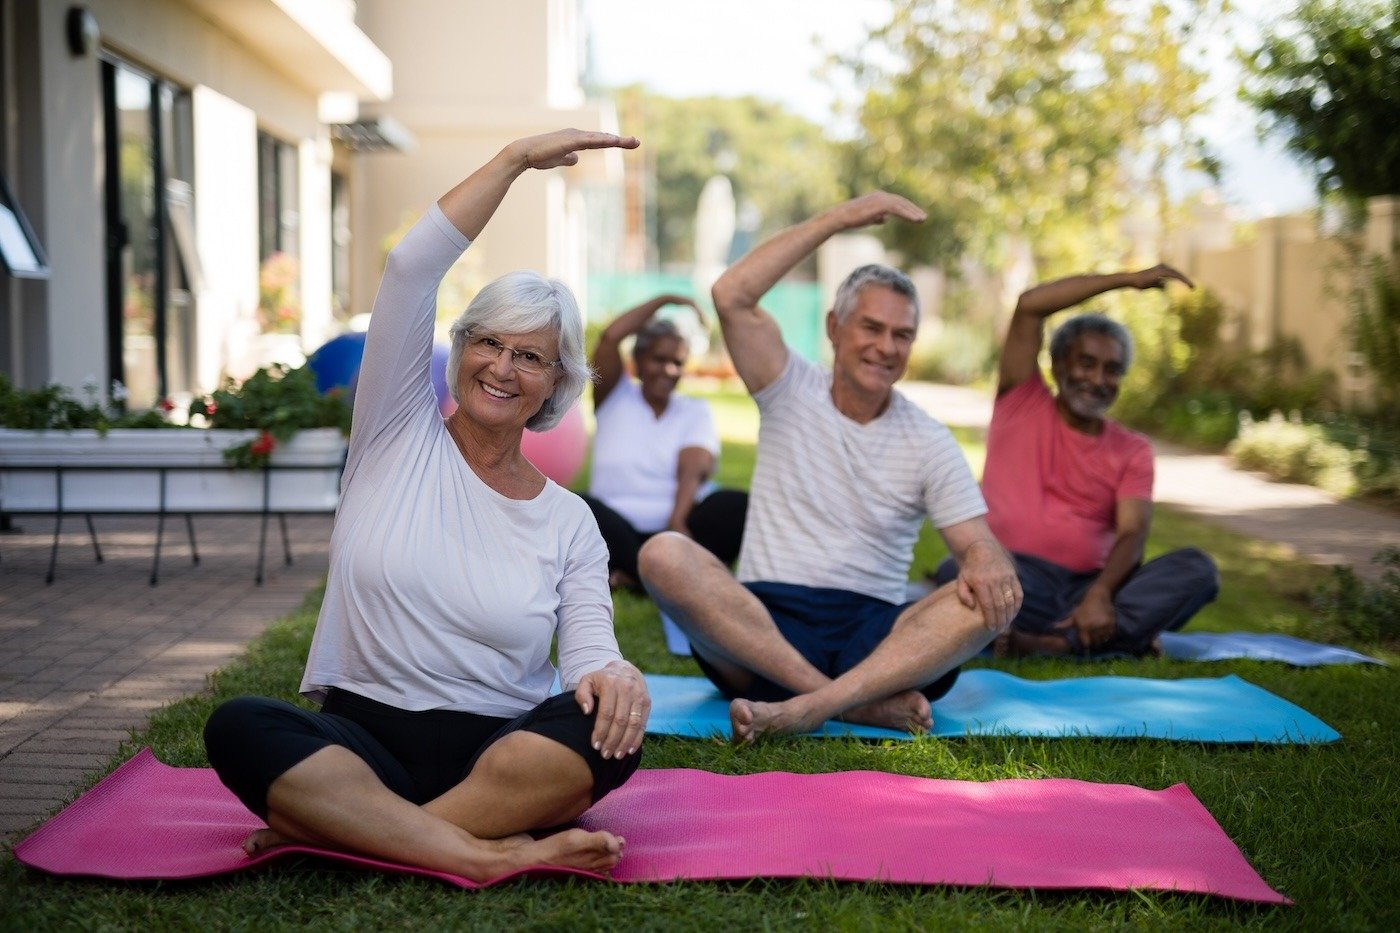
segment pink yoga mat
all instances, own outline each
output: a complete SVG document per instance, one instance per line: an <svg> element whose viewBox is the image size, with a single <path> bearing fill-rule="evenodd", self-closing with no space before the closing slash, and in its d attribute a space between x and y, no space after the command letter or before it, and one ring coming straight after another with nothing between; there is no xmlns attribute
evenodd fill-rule
<svg viewBox="0 0 1400 933"><path fill-rule="evenodd" d="M1262 880L1187 787L1179 784L1161 791L1063 779L1007 780L984 783L930 779L863 771L808 775L775 772L732 777L690 769L643 770L583 816L582 825L621 834L627 841L626 855L610 877L620 883L806 876L856 881L1052 889L1092 888L1181 890L1265 903L1291 903ZM481 886L461 877L311 848L286 847L249 859L239 845L260 824L206 769L171 769L145 749L15 848L20 862L49 873L133 880L193 878L243 870L292 853L308 853L377 870L425 875L470 889ZM564 869L537 869L525 873L601 877Z"/></svg>

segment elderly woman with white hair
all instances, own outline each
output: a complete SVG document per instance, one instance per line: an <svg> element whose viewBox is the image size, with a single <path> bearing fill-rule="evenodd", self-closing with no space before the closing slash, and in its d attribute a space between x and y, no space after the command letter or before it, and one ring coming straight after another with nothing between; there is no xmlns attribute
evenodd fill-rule
<svg viewBox="0 0 1400 933"><path fill-rule="evenodd" d="M526 171L575 164L579 150L637 146L635 138L568 130L517 140L441 198L390 254L367 335L325 595L300 692L323 705L318 712L268 698L242 697L219 706L204 730L209 760L225 784L268 825L244 843L250 854L287 841L326 846L484 880L535 864L609 870L623 854L621 837L573 828L536 838L529 834L566 825L637 768L650 701L640 672L620 656L612 626L606 548L584 501L545 478L520 452L524 429L544 430L559 420L588 382L580 314L566 286L531 272L514 272L485 287L453 326L449 379L458 410L445 421L439 416L429 375L436 292L443 274L481 232L515 179ZM556 673L550 647L556 643L562 694L550 696Z"/></svg>

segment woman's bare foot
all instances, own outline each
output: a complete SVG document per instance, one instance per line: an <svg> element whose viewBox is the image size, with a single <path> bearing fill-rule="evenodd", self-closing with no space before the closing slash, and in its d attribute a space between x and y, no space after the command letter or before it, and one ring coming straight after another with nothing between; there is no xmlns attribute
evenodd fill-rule
<svg viewBox="0 0 1400 933"><path fill-rule="evenodd" d="M525 837L528 841L519 844L515 841L520 837L511 837L500 841L507 844L506 854L514 869L538 866L570 867L595 872L608 872L620 861L625 847L625 838L603 831L588 831L574 827L536 840Z"/></svg>
<svg viewBox="0 0 1400 933"><path fill-rule="evenodd" d="M735 743L750 744L760 737L806 733L814 729L824 721L825 717L816 717L804 711L799 697L780 703L767 703L742 699L732 700L730 707L731 733Z"/></svg>
<svg viewBox="0 0 1400 933"><path fill-rule="evenodd" d="M279 846L290 844L295 841L269 828L265 828L256 831L249 835L243 844L244 851L250 857L254 857Z"/></svg>
<svg viewBox="0 0 1400 933"><path fill-rule="evenodd" d="M918 733L928 732L933 724L931 706L927 698L918 691L910 689L881 700L854 708L841 715L842 720L850 722Z"/></svg>

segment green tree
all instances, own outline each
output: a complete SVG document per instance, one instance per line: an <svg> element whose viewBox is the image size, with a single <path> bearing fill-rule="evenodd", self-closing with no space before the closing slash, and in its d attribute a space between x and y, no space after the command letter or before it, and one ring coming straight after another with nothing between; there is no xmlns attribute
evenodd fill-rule
<svg viewBox="0 0 1400 933"><path fill-rule="evenodd" d="M1264 36L1258 49L1244 58L1249 80L1241 95L1263 113L1265 129L1281 131L1287 139L1287 149L1314 170L1320 192L1363 198L1400 192L1400 57L1400 0L1302 0L1291 14Z"/></svg>
<svg viewBox="0 0 1400 933"><path fill-rule="evenodd" d="M772 102L753 97L678 99L652 94L637 85L613 91L625 131L641 138L644 146L639 152L653 178L648 194L651 225L661 263L693 261L695 211L704 182L717 173L729 176L737 203L751 205L758 215L757 237L763 237L812 214L841 198L837 152L818 126Z"/></svg>
<svg viewBox="0 0 1400 933"><path fill-rule="evenodd" d="M1166 171L1172 162L1208 167L1202 146L1189 133L1190 120L1204 109L1204 70L1197 60L1196 43L1218 19L1223 0L1142 3L1131 0L896 0L889 24L875 32L859 57L845 62L865 90L858 114L861 136L848 147L847 176L853 187L882 186L906 195L931 213L928 224L890 227L891 242L912 259L952 267L964 255L996 268L1014 238L1028 243L1041 277L1120 259L1117 219L1146 196L1162 217L1167 210Z"/></svg>

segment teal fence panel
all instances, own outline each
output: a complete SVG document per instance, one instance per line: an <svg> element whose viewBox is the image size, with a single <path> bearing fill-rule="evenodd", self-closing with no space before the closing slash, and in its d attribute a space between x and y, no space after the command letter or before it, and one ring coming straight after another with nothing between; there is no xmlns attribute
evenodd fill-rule
<svg viewBox="0 0 1400 933"><path fill-rule="evenodd" d="M585 316L590 323L606 321L627 309L662 293L674 293L694 298L707 312L712 310L709 296L698 294L693 280L689 275L656 272L650 273L594 273L589 275ZM779 282L764 298L762 305L776 320L789 347L808 360L821 360L824 342L824 313L818 284L805 282Z"/></svg>

